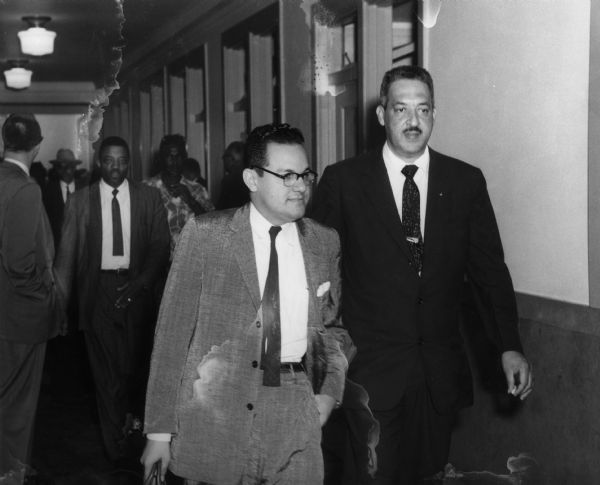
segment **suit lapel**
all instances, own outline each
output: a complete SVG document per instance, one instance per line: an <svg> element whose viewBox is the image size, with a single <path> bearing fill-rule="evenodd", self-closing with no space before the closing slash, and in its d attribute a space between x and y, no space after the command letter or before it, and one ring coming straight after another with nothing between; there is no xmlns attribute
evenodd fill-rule
<svg viewBox="0 0 600 485"><path fill-rule="evenodd" d="M372 211L374 216L379 218L389 234L408 258L412 260L412 255L406 241L406 237L403 230L401 220L395 201L387 172L381 153L377 153L375 163L369 165L369 170L365 170L363 176L365 181L364 188L366 197L364 198L372 203Z"/></svg>
<svg viewBox="0 0 600 485"><path fill-rule="evenodd" d="M260 291L256 263L252 233L249 216L251 207L247 204L234 213L230 226L232 231L231 244L231 248L240 270L242 277L249 292L253 303L257 312L260 306Z"/></svg>
<svg viewBox="0 0 600 485"><path fill-rule="evenodd" d="M102 240L102 221L100 195L98 182L90 187L89 194L89 221L87 241L88 243L91 268L100 268L101 262Z"/></svg>
<svg viewBox="0 0 600 485"><path fill-rule="evenodd" d="M320 269L318 253L318 242L314 234L309 234L310 228L303 219L297 220L297 226L300 244L302 250L304 262L307 284L309 294L308 319L308 326L315 326L318 322L318 317L316 297L317 285L324 282L319 280Z"/></svg>
<svg viewBox="0 0 600 485"><path fill-rule="evenodd" d="M441 155L430 149L430 161L428 183L428 190L426 210L423 264L423 270L422 277L425 279L430 273L431 268L439 267L441 262L435 262L443 253L444 235L449 214L451 193L449 189L448 180L449 174L446 173L446 167Z"/></svg>

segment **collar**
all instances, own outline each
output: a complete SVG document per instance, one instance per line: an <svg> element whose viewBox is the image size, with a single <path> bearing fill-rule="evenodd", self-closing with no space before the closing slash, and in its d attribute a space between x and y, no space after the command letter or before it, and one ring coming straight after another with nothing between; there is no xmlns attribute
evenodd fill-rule
<svg viewBox="0 0 600 485"><path fill-rule="evenodd" d="M15 159L9 158L4 158L3 160L6 162L12 163L16 165L20 168L25 172L28 177L29 175L29 168L23 163Z"/></svg>
<svg viewBox="0 0 600 485"><path fill-rule="evenodd" d="M101 191L102 192L108 195L112 196L112 192L114 188L106 183L102 178L99 183L99 187ZM118 189L120 193L121 191L128 190L129 186L127 178L126 180L125 178L121 185L116 188Z"/></svg>
<svg viewBox="0 0 600 485"><path fill-rule="evenodd" d="M394 153L389 146L387 140L383 147L382 154L383 159L387 167L401 171L408 164ZM430 160L430 155L428 146L426 146L423 153L413 164L419 167L421 173L427 175L429 170Z"/></svg>
<svg viewBox="0 0 600 485"><path fill-rule="evenodd" d="M250 224L253 232L261 239L270 239L269 230L272 226L272 225L259 211L251 201L250 206ZM294 232L296 228L295 221L281 225L282 231L279 233L287 240L288 236Z"/></svg>

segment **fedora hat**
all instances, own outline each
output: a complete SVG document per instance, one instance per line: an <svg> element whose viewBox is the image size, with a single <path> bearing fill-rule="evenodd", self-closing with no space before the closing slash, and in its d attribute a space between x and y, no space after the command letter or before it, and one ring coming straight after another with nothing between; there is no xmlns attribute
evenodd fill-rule
<svg viewBox="0 0 600 485"><path fill-rule="evenodd" d="M48 162L52 164L67 162L65 163L81 164L82 162L75 158L73 151L69 149L62 148L57 151L56 159Z"/></svg>

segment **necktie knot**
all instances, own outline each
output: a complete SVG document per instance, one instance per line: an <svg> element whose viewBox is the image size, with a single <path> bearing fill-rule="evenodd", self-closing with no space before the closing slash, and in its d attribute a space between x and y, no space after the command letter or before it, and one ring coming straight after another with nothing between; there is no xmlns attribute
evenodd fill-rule
<svg viewBox="0 0 600 485"><path fill-rule="evenodd" d="M119 190L115 188L112 192L114 198L115 196L115 199L117 195L119 191L117 191Z"/></svg>
<svg viewBox="0 0 600 485"><path fill-rule="evenodd" d="M406 165L405 165L401 172L405 177L409 179L413 179L419 167L413 164L408 164Z"/></svg>
<svg viewBox="0 0 600 485"><path fill-rule="evenodd" d="M281 226L271 226L271 227L269 230L269 234L272 242L274 242L278 234L281 230L282 229Z"/></svg>

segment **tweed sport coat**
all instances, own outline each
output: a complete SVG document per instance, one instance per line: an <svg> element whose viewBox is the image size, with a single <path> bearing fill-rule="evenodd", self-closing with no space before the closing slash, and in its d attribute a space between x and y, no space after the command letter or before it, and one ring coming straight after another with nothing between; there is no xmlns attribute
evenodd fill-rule
<svg viewBox="0 0 600 485"><path fill-rule="evenodd" d="M50 225L42 203L40 188L36 182L25 174L21 168L11 162L0 162L0 338L9 341L31 344L43 342L58 334L60 320L64 318L58 301L52 266L54 247Z"/></svg>
<svg viewBox="0 0 600 485"><path fill-rule="evenodd" d="M221 484L238 482L241 476L252 419L251 407L262 384L262 372L259 367L262 333L259 287L249 215L251 207L247 206L203 215L190 220L184 229L176 251L162 301L156 333L146 402L145 433L173 433L171 470L178 475L191 479ZM306 218L296 222L304 258L309 292L307 370L315 393L327 394L339 401L342 397L347 360L340 346L348 343L348 337L339 320L340 283L339 268L339 240L336 232Z"/></svg>

